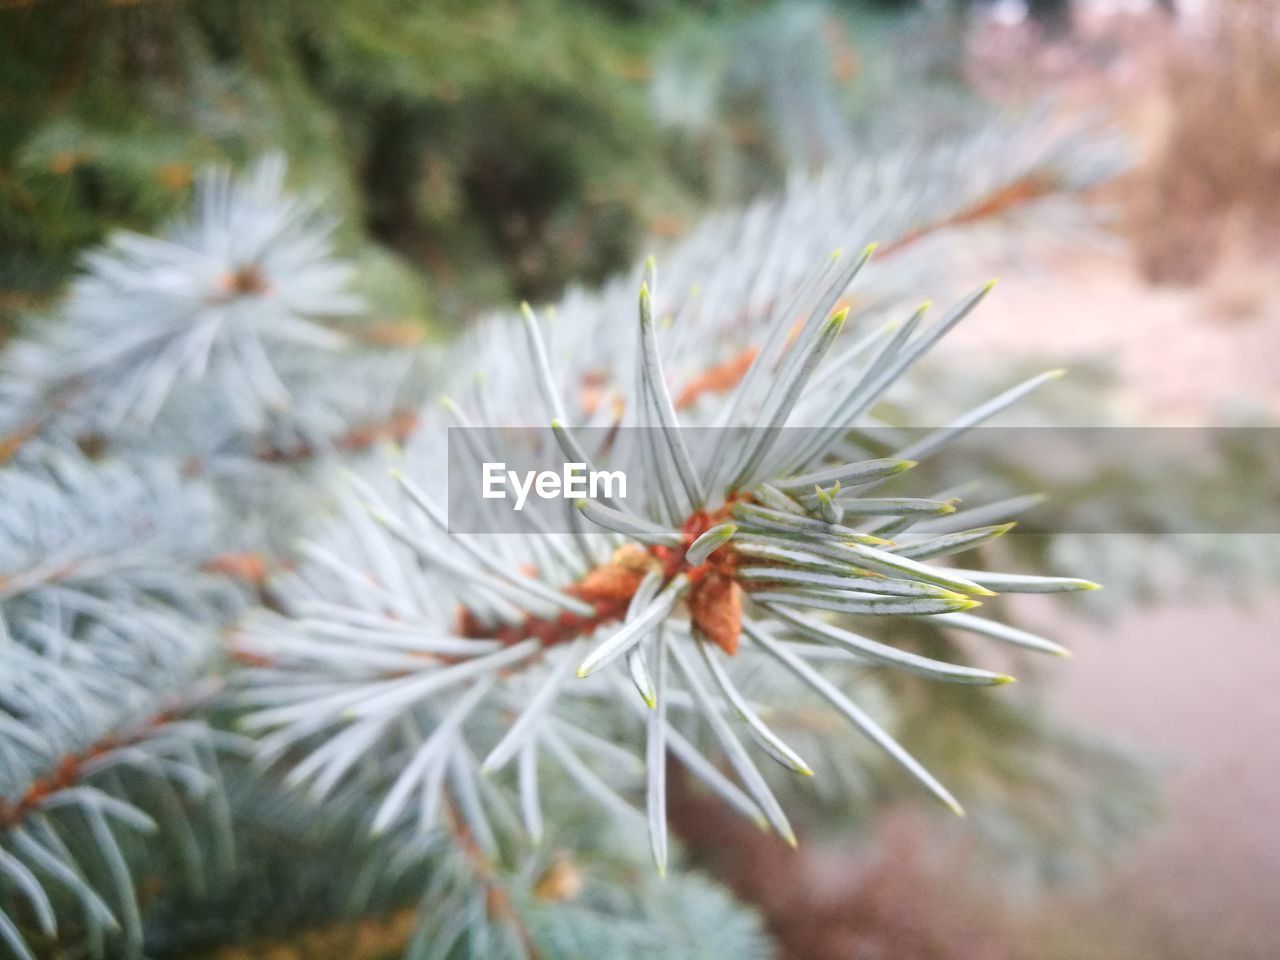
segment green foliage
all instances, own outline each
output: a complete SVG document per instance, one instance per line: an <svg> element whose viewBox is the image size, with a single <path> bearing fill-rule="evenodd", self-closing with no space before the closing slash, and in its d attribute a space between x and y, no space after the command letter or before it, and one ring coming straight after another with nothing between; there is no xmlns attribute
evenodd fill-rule
<svg viewBox="0 0 1280 960"><path fill-rule="evenodd" d="M437 304L452 316L479 303L554 293L571 277L601 278L629 260L662 191L684 192L663 169L663 139L647 106L648 59L657 37L686 16L679 3L560 0L407 3L400 0L295 2L81 3L7 3L0 14L0 313L9 315L48 296L67 275L77 253L116 226L150 229L183 196L198 166L213 160L247 161L271 149L286 149L301 180L323 188L347 220L351 239L373 238L430 272ZM397 284L411 290L422 281L401 270ZM723 5L697 4L703 14Z"/></svg>

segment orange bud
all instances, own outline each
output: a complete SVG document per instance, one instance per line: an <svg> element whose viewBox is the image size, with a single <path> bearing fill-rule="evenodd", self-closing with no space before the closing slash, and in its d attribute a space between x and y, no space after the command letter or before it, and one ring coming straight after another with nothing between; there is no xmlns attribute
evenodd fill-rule
<svg viewBox="0 0 1280 960"><path fill-rule="evenodd" d="M718 573L713 573L696 584L691 590L688 601L692 625L702 635L722 649L728 655L735 655L739 647L742 618L742 590L737 581Z"/></svg>

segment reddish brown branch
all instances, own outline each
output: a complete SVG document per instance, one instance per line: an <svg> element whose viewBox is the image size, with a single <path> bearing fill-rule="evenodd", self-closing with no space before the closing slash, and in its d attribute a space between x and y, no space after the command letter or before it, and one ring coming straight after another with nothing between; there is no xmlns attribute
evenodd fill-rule
<svg viewBox="0 0 1280 960"><path fill-rule="evenodd" d="M81 388L78 380L72 379L47 391L41 401L42 411L32 416L8 435L0 436L0 467L11 461L25 444L38 436L41 429L59 413L64 410Z"/></svg>
<svg viewBox="0 0 1280 960"><path fill-rule="evenodd" d="M42 421L33 419L18 428L9 434L0 438L0 466L9 463L22 447L37 435L42 425Z"/></svg>
<svg viewBox="0 0 1280 960"><path fill-rule="evenodd" d="M12 829L20 825L24 818L53 794L76 785L83 779L84 769L89 763L118 749L139 743L175 718L175 711L167 710L159 713L129 734L109 736L99 741L84 751L63 757L51 772L34 780L20 798L11 802L0 799L0 829Z"/></svg>
<svg viewBox="0 0 1280 960"><path fill-rule="evenodd" d="M970 225L1005 213L1017 207L1046 198L1056 192L1057 186L1050 178L1033 173L997 189L950 216L918 226L897 239L877 248L877 258L882 259L902 251L927 236L951 227ZM676 395L673 406L678 410L692 407L703 395L728 393L739 384L758 354L758 348L750 345L722 363L711 367L688 382Z"/></svg>
<svg viewBox="0 0 1280 960"><path fill-rule="evenodd" d="M266 584L268 577L268 560L264 554L251 551L220 553L201 565L203 571L227 577L253 587L261 588Z"/></svg>
<svg viewBox="0 0 1280 960"><path fill-rule="evenodd" d="M200 566L202 571L227 577L261 589L268 579L267 557L257 552L228 552L215 555ZM81 558L48 571L35 582L31 584L30 589L66 582L76 576L87 558ZM0 576L0 590L8 583L22 580L30 573L29 569Z"/></svg>
<svg viewBox="0 0 1280 960"><path fill-rule="evenodd" d="M367 449L383 440L405 441L418 426L418 418L415 412L402 410L393 413L383 420L362 424L333 439L331 444L335 449L346 452L355 452ZM256 453L257 458L264 461L278 463L297 463L313 458L317 452L316 446L309 443L302 443L294 447L286 449L263 446Z"/></svg>
<svg viewBox="0 0 1280 960"><path fill-rule="evenodd" d="M879 248L877 252L881 258L901 251L928 235L950 227L970 225L1005 213L1012 209L1044 198L1055 192L1057 188L1054 182L1042 175L1033 173L1012 182L986 195L967 207L948 217L922 225L909 231L898 239Z"/></svg>
<svg viewBox="0 0 1280 960"><path fill-rule="evenodd" d="M741 626L741 590L734 575L737 559L731 545L724 546L695 568L684 560L687 549L703 532L728 518L734 503L748 499L744 496L731 496L726 504L714 513L696 512L684 525L681 547L652 546L647 548L631 545L620 548L608 563L591 571L581 580L562 591L595 607L595 614L587 617L565 612L553 619L530 616L519 624L490 629L465 608L460 612L458 630L462 636L497 640L508 645L532 638L549 648L593 633L602 626L623 619L642 580L650 570L659 570L665 583L681 573L688 577L691 584L687 599L694 627L730 654L736 653Z"/></svg>
<svg viewBox="0 0 1280 960"><path fill-rule="evenodd" d="M408 322L387 321L389 322L354 326L345 332L365 343L378 346L398 348L409 348L421 345L425 339L425 332L421 326Z"/></svg>
<svg viewBox="0 0 1280 960"><path fill-rule="evenodd" d="M34 780L18 800L10 802L0 799L0 829L8 829L18 825L24 817L52 794L75 785L83 779L86 767L90 762L118 749L142 743L165 726L199 710L216 699L223 688L224 679L216 674L195 678L188 686L169 697L165 705L149 717L126 727L123 731L102 737L85 750L62 758L50 773Z"/></svg>
<svg viewBox="0 0 1280 960"><path fill-rule="evenodd" d="M691 407L705 394L725 393L737 386L748 370L758 354L758 348L751 345L723 363L711 367L685 385L679 392L674 400L674 405L677 410L685 409Z"/></svg>
<svg viewBox="0 0 1280 960"><path fill-rule="evenodd" d="M446 793L445 802L447 813L446 824L475 879L484 887L487 913L514 931L531 960L537 960L538 954L531 935L512 903L509 893L499 879L497 867L475 837L451 798Z"/></svg>

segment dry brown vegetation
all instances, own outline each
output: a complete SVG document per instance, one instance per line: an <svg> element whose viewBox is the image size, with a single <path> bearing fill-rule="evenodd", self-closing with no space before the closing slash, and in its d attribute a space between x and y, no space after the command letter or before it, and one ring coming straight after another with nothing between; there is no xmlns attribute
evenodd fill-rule
<svg viewBox="0 0 1280 960"><path fill-rule="evenodd" d="M1134 235L1141 267L1148 280L1161 283L1195 283L1207 278L1223 254L1240 243L1258 253L1274 249L1280 237L1280 5L1274 0L1225 0L1199 29L1169 52L1166 74L1169 117L1165 144L1153 163L1135 207Z"/></svg>

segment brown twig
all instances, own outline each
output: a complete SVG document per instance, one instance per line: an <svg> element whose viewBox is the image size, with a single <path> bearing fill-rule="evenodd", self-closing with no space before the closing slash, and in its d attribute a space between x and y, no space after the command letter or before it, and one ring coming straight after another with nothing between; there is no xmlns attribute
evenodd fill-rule
<svg viewBox="0 0 1280 960"><path fill-rule="evenodd" d="M685 552L699 535L729 517L734 503L748 500L745 495L731 496L723 507L713 512L697 511L684 523L680 547L651 546L646 548L627 546L616 552L610 562L589 572L582 580L561 589L566 593L595 607L594 615L581 616L566 612L555 618L529 617L520 623L489 629L464 607L460 613L458 629L462 636L497 640L509 646L533 637L546 649L591 634L604 625L622 619L646 574L653 569L660 571L665 583L681 573L688 577L691 584L687 602L696 628L728 653L736 653L741 624L741 594L734 576L737 558L730 544L716 551L701 564L693 567L685 559Z"/></svg>
<svg viewBox="0 0 1280 960"><path fill-rule="evenodd" d="M511 902L509 893L498 877L498 868L477 840L458 810L452 798L446 794L445 799L447 827L474 877L484 887L487 910L490 916L507 925L519 939L527 955L533 960L538 960L538 953L531 934Z"/></svg>
<svg viewBox="0 0 1280 960"><path fill-rule="evenodd" d="M152 717L131 733L103 738L84 751L63 757L50 773L33 780L21 797L11 802L0 799L0 829L12 829L20 825L24 818L53 794L74 786L82 780L85 768L89 763L118 749L140 743L166 724L175 719L176 713L172 710L165 710Z"/></svg>
<svg viewBox="0 0 1280 960"><path fill-rule="evenodd" d="M381 420L359 425L333 439L332 445L335 449L346 452L354 452L370 448L381 440L405 441L418 426L418 418L415 412L402 410L393 413ZM274 463L298 463L312 458L318 453L315 444L303 443L289 449L261 446L256 454L258 459Z"/></svg>
<svg viewBox="0 0 1280 960"><path fill-rule="evenodd" d="M1006 213L1014 208L1046 198L1057 190L1057 185L1047 177L1033 173L995 190L954 214L913 228L897 239L876 249L877 260L899 253L929 235L951 227L970 225ZM759 353L757 346L748 346L724 362L709 368L689 381L676 395L674 405L677 410L692 407L703 395L727 393L738 386Z"/></svg>

